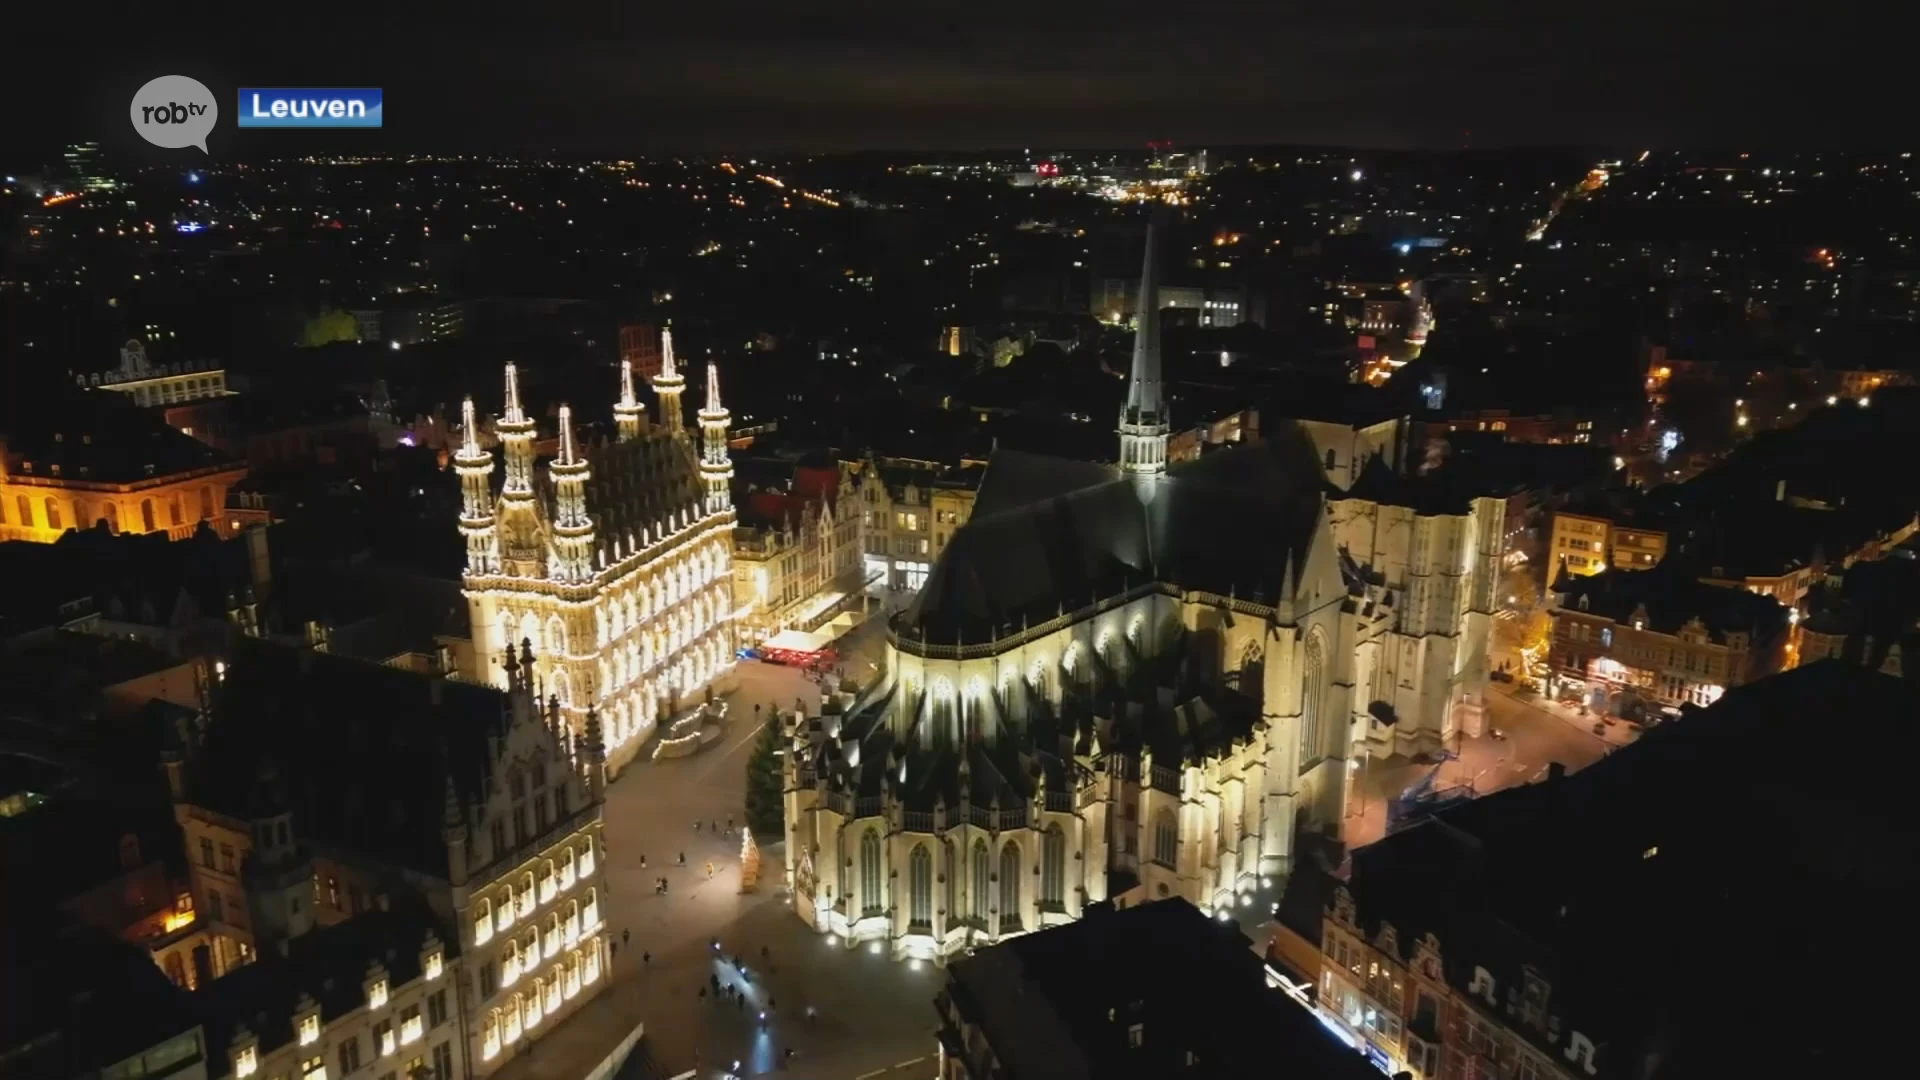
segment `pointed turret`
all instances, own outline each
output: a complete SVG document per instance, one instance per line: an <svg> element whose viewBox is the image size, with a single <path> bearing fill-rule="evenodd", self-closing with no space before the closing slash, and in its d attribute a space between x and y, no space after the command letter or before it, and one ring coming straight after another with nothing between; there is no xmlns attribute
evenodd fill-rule
<svg viewBox="0 0 1920 1080"><path fill-rule="evenodd" d="M1169 427L1162 397L1157 266L1161 222L1157 214L1149 221L1136 317L1136 331L1127 399L1119 418L1120 462L1123 471L1142 481L1142 497L1151 497L1151 479L1165 474Z"/></svg>
<svg viewBox="0 0 1920 1080"><path fill-rule="evenodd" d="M505 367L505 388L503 416L496 425L496 433L501 441L506 467L499 508L502 566L507 572L520 576L540 576L542 571L541 513L533 486L535 424L525 413L521 403L516 366L509 362Z"/></svg>
<svg viewBox="0 0 1920 1080"><path fill-rule="evenodd" d="M553 545L556 557L549 576L557 580L572 583L590 582L594 573L595 526L586 509L585 488L590 475L588 463L579 453L575 443L570 407L564 405L559 408L559 444L557 456L547 469L554 493Z"/></svg>
<svg viewBox="0 0 1920 1080"><path fill-rule="evenodd" d="M718 514L731 508L730 486L733 475L727 443L730 414L721 401L718 366L709 361L706 371L706 402L698 414L703 444L700 471L705 487L706 514Z"/></svg>
<svg viewBox="0 0 1920 1080"><path fill-rule="evenodd" d="M590 796L595 803L603 803L605 790L605 748L602 728L596 708L589 706L584 726L582 751L586 772L586 781Z"/></svg>
<svg viewBox="0 0 1920 1080"><path fill-rule="evenodd" d="M621 442L629 441L638 437L642 431L644 412L635 395L631 362L623 359L620 366L620 397L614 408L617 438Z"/></svg>
<svg viewBox="0 0 1920 1080"><path fill-rule="evenodd" d="M491 491L492 455L480 448L475 403L469 395L462 404L462 445L453 462L462 487L462 507L460 530L467 544L467 573L475 576L498 573L500 567L498 542L494 527L494 510Z"/></svg>
<svg viewBox="0 0 1920 1080"><path fill-rule="evenodd" d="M683 434L682 416L680 398L685 386L685 379L678 373L674 358L670 331L662 330L661 336L662 352L660 372L651 381L660 403L661 423L671 434L678 435Z"/></svg>

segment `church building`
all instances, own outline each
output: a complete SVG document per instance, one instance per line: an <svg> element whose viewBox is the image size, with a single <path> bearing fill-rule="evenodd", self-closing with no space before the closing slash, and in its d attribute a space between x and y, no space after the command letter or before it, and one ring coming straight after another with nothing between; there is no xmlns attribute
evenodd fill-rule
<svg viewBox="0 0 1920 1080"><path fill-rule="evenodd" d="M1293 424L1266 439L1170 465L1159 348L1156 226L1149 230L1129 388L1119 419L1117 466L998 451L988 466L970 517L939 556L920 595L889 624L885 672L817 717L792 717L786 767L787 870L797 916L823 934L900 958L941 960L970 947L1079 918L1088 904L1183 897L1207 912L1220 911L1289 866L1303 832L1338 840L1360 753L1382 753L1455 734L1456 706L1469 696L1450 662L1407 662L1408 636L1425 630L1403 620L1405 572L1383 575L1340 547L1327 478L1312 441ZM1463 531L1475 548L1498 543L1499 528ZM1465 606L1472 588L1421 601ZM1403 711L1399 702L1441 705ZM1442 547L1459 564L1468 553Z"/></svg>
<svg viewBox="0 0 1920 1080"><path fill-rule="evenodd" d="M631 368L623 363L613 440L579 441L568 406L558 408L558 453L540 474L535 468L536 424L522 406L515 367L506 366L504 415L494 424L505 460L503 483L495 489L493 455L480 447L473 401L463 403L464 439L454 463L464 488L460 529L468 545L464 582L480 671L469 674L475 681L505 687L504 651L527 643L538 697L557 697L569 730L580 735L589 709L596 707L605 729L610 770L629 762L657 722L732 686L735 654L731 563L734 522L727 438L730 415L721 402L717 368L707 367L706 405L699 412L697 433L684 427L680 401L685 382L674 362L670 335L662 333L662 367L653 380L660 416L652 423L634 396Z"/></svg>

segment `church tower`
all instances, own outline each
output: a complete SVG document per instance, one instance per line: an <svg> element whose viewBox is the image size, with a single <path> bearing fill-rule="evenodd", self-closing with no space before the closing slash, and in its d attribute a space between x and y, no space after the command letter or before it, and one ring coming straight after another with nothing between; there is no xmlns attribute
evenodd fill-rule
<svg viewBox="0 0 1920 1080"><path fill-rule="evenodd" d="M1136 308L1136 331L1127 399L1119 417L1120 463L1122 470L1140 483L1143 497L1150 497L1152 481L1166 472L1169 426L1162 396L1157 268L1160 221L1157 215L1149 222L1139 296Z"/></svg>
<svg viewBox="0 0 1920 1080"><path fill-rule="evenodd" d="M579 455L575 444L570 407L562 405L559 410L559 444L557 456L547 469L554 493L553 545L555 557L550 576L565 583L585 583L593 578L594 524L586 509L585 488L590 475L587 461Z"/></svg>
<svg viewBox="0 0 1920 1080"><path fill-rule="evenodd" d="M680 400L686 381L677 371L674 358L670 331L664 329L661 334L662 352L660 372L651 381L660 403L661 421L666 430L677 436L683 433L683 426Z"/></svg>
<svg viewBox="0 0 1920 1080"><path fill-rule="evenodd" d="M467 543L467 573L475 575L487 575L499 572L499 549L494 527L494 508L490 486L493 467L493 456L479 446L475 402L469 395L462 404L462 445L453 462L462 487L462 510L459 528Z"/></svg>
<svg viewBox="0 0 1920 1080"><path fill-rule="evenodd" d="M542 574L543 543L539 509L533 485L535 423L525 414L520 399L516 366L509 362L505 368L504 414L496 425L496 432L501 440L505 462L505 475L500 501L500 526L504 541L503 564L506 571L517 576L538 577Z"/></svg>
<svg viewBox="0 0 1920 1080"><path fill-rule="evenodd" d="M635 396L631 362L623 359L621 363L620 382L620 398L614 408L617 441L626 442L638 438L642 429L643 410Z"/></svg>
<svg viewBox="0 0 1920 1080"><path fill-rule="evenodd" d="M705 512L711 515L730 508L730 485L733 475L728 449L727 435L731 416L721 401L717 364L709 362L706 371L706 402L698 414L702 435L703 448L699 469L706 492Z"/></svg>

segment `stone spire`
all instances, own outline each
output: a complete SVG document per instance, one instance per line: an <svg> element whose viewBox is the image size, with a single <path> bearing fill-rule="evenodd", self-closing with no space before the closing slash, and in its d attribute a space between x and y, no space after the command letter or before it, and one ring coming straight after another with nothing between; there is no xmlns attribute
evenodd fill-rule
<svg viewBox="0 0 1920 1080"><path fill-rule="evenodd" d="M685 380L678 372L675 364L670 330L662 330L661 337L662 354L660 372L652 379L652 384L659 399L662 425L672 434L679 435L683 433L680 396L685 386Z"/></svg>
<svg viewBox="0 0 1920 1080"><path fill-rule="evenodd" d="M508 572L523 576L539 576L542 556L540 511L533 487L535 424L525 413L520 398L516 365L509 363L505 366L504 414L495 426L502 445L505 467L499 514L503 541L502 566Z"/></svg>
<svg viewBox="0 0 1920 1080"><path fill-rule="evenodd" d="M467 574L478 576L497 573L500 568L498 543L494 528L494 509L490 485L493 468L493 456L479 447L475 403L469 395L462 404L462 446L453 459L462 490L461 532L467 543Z"/></svg>
<svg viewBox="0 0 1920 1080"><path fill-rule="evenodd" d="M1157 269L1162 222L1157 212L1149 221L1139 295L1136 307L1136 331L1127 399L1119 418L1120 460L1122 470L1143 482L1143 497L1151 495L1150 480L1165 473L1169 427L1162 397Z"/></svg>
<svg viewBox="0 0 1920 1080"><path fill-rule="evenodd" d="M575 444L570 407L562 405L559 410L559 446L557 456L547 469L554 493L554 517L552 532L555 558L550 575L558 580L574 583L590 581L593 575L592 555L595 541L595 526L586 509L585 488L590 475L587 461L579 455Z"/></svg>
<svg viewBox="0 0 1920 1080"><path fill-rule="evenodd" d="M730 485L733 474L727 443L730 414L721 401L719 375L716 363L709 362L706 371L706 399L704 407L698 413L703 445L700 469L706 492L705 509L706 514L718 514L731 508Z"/></svg>
<svg viewBox="0 0 1920 1080"><path fill-rule="evenodd" d="M641 432L644 412L635 395L631 362L623 359L620 366L620 398L614 409L617 439L623 442L637 438Z"/></svg>
<svg viewBox="0 0 1920 1080"><path fill-rule="evenodd" d="M596 709L590 705L584 722L582 754L586 770L586 782L590 796L595 803L603 802L606 782L605 759L605 749L602 726Z"/></svg>

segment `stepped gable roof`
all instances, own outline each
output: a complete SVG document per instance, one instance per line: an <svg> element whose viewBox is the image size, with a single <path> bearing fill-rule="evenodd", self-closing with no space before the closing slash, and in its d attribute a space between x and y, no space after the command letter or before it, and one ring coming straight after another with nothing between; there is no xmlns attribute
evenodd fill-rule
<svg viewBox="0 0 1920 1080"><path fill-rule="evenodd" d="M690 442L662 428L650 428L631 440L599 443L586 451L591 473L585 491L588 512L602 538L638 534L641 529L656 530L662 520L702 501L703 489Z"/></svg>
<svg viewBox="0 0 1920 1080"><path fill-rule="evenodd" d="M264 768L275 768L285 780L300 834L439 877L447 872L442 826L449 779L464 806L484 799L495 765L491 737L506 734L508 697L496 689L448 680L435 681L429 677L372 663L242 638L214 695L211 721L191 762L189 799L211 809L245 817L248 798Z"/></svg>
<svg viewBox="0 0 1920 1080"><path fill-rule="evenodd" d="M907 635L938 643L987 640L1026 621L1039 622L1148 581L1271 603L1278 600L1289 559L1300 566L1323 513L1323 472L1299 439L1287 438L1220 452L1174 466L1143 501L1142 486L1107 467L1022 454L993 456L970 522L955 534L924 588L896 625Z"/></svg>

